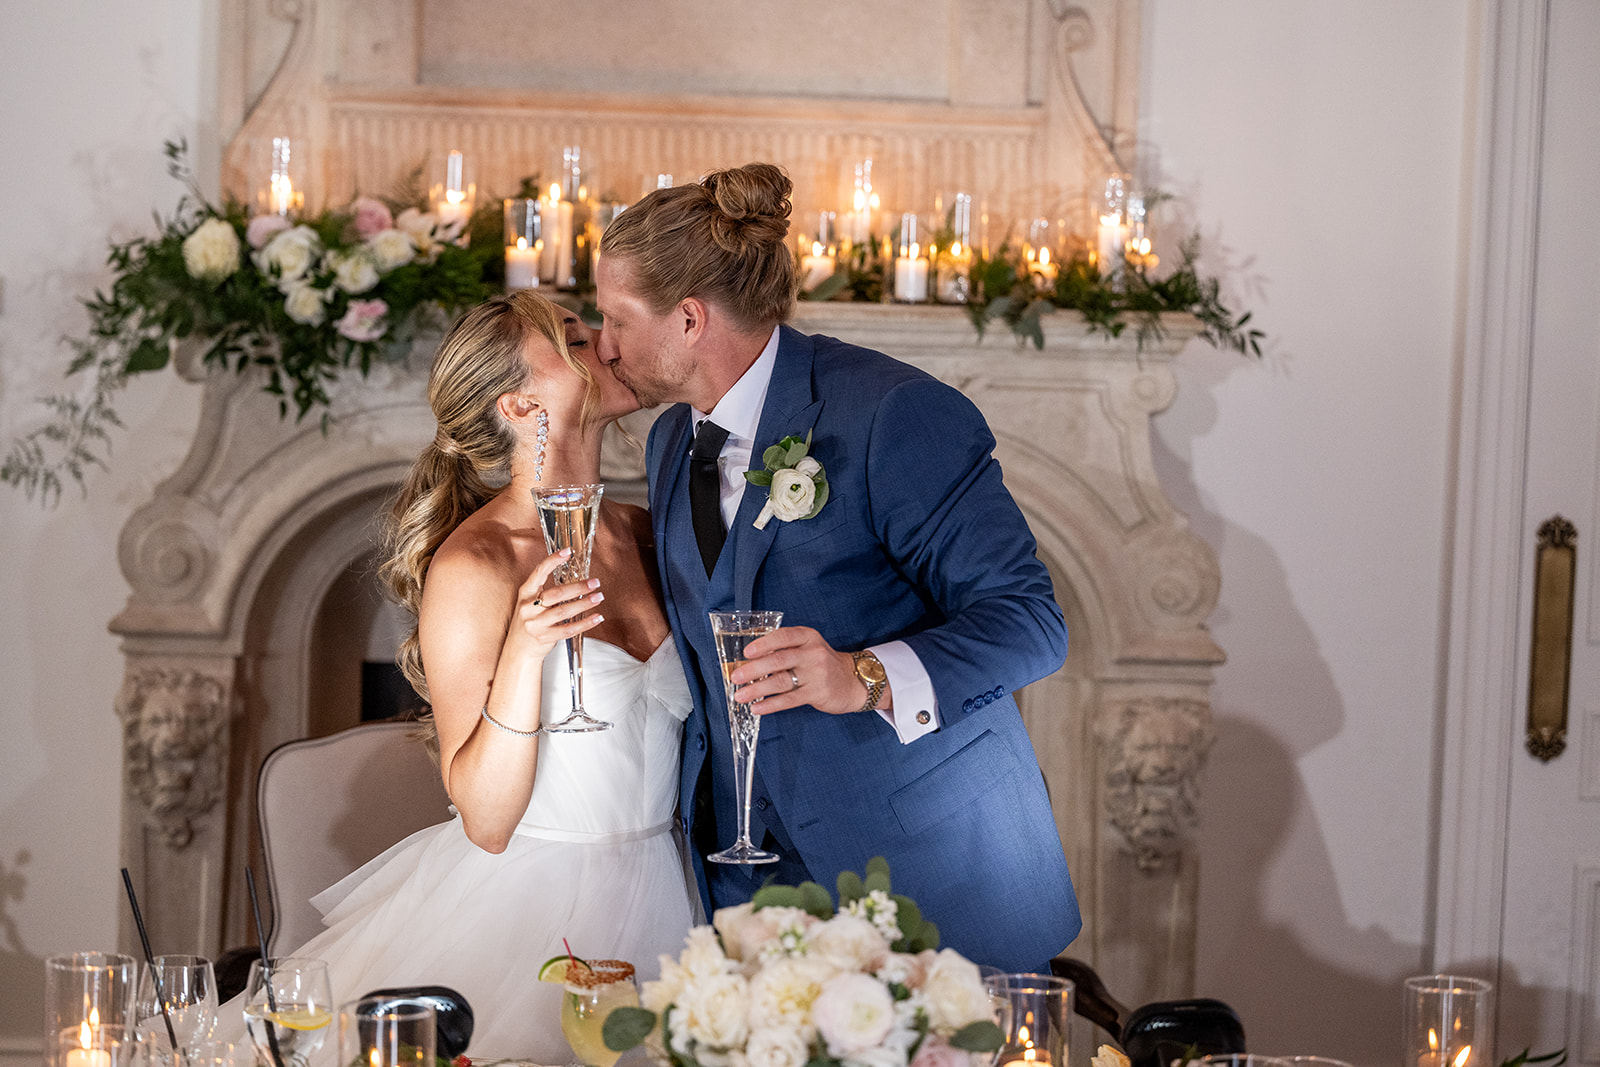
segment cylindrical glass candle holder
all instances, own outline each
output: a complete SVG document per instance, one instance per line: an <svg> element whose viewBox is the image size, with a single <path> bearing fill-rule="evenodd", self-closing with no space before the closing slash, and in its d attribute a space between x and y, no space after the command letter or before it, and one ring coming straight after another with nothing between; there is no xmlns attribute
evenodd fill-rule
<svg viewBox="0 0 1600 1067"><path fill-rule="evenodd" d="M897 253L894 264L894 298L895 302L918 303L927 301L929 289L929 262L924 256L919 236L917 215L913 213L904 213L901 218Z"/></svg>
<svg viewBox="0 0 1600 1067"><path fill-rule="evenodd" d="M538 199L519 197L504 199L503 204L505 250L505 286L507 290L538 287L541 279L541 263L544 250L543 202Z"/></svg>
<svg viewBox="0 0 1600 1067"><path fill-rule="evenodd" d="M996 1004L1003 1032L1003 1044L993 1060L996 1067L1065 1067L1069 1023L1073 1011L1074 987L1070 981L1049 975L1031 974L998 974L985 977L985 985Z"/></svg>
<svg viewBox="0 0 1600 1067"><path fill-rule="evenodd" d="M1495 1063L1493 1041L1493 987L1489 982L1473 978L1446 974L1410 977L1404 983L1402 1050L1402 1067L1484 1067Z"/></svg>
<svg viewBox="0 0 1600 1067"><path fill-rule="evenodd" d="M434 180L430 187L429 197L431 210L438 220L437 231L440 240L465 245L469 237L469 224L475 205L476 187L469 162L461 151L453 149L442 159L442 166L436 166Z"/></svg>
<svg viewBox="0 0 1600 1067"><path fill-rule="evenodd" d="M91 952L49 957L45 962L45 1064L50 1067L131 1067L137 1043L135 1037L135 1003L139 965L132 956Z"/></svg>
<svg viewBox="0 0 1600 1067"><path fill-rule="evenodd" d="M1096 263L1101 276L1113 280L1120 280L1125 270L1125 256L1127 240L1126 218L1128 183L1124 175L1114 173L1106 181L1097 213L1098 218L1095 249Z"/></svg>
<svg viewBox="0 0 1600 1067"><path fill-rule="evenodd" d="M434 1067L436 1052L436 1011L433 1005L421 1000L396 997L370 996L341 1006L339 1021L339 1063L356 1067Z"/></svg>
<svg viewBox="0 0 1600 1067"><path fill-rule="evenodd" d="M854 161L848 165L844 187L845 198L843 216L840 222L841 240L853 247L870 244L878 228L878 214L882 208L881 195L874 183L872 158L868 157Z"/></svg>
<svg viewBox="0 0 1600 1067"><path fill-rule="evenodd" d="M1059 268L1058 261L1058 249L1055 230L1049 218L1036 214L1028 223L1026 240L1024 244L1024 262L1030 276L1038 288L1048 290L1054 287Z"/></svg>
<svg viewBox="0 0 1600 1067"><path fill-rule="evenodd" d="M968 193L958 191L947 199L941 197L943 230L946 234L946 241L934 260L934 293L940 303L964 304L971 298L969 278L973 254L972 240L973 226L973 197Z"/></svg>
<svg viewBox="0 0 1600 1067"><path fill-rule="evenodd" d="M297 213L304 207L305 197L301 172L303 167L296 154L296 148L288 137L276 136L267 140L264 158L258 158L257 166L265 181L255 191L259 213L286 216Z"/></svg>

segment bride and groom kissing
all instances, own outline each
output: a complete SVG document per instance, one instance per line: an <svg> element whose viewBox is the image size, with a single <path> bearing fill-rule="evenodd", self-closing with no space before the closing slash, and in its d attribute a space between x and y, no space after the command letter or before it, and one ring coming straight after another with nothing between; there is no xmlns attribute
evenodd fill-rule
<svg viewBox="0 0 1600 1067"><path fill-rule="evenodd" d="M703 913L746 900L765 881L824 884L880 855L950 948L1006 971L1039 970L1078 933L1080 918L1041 774L1012 694L1064 662L1066 627L1025 519L1005 488L986 421L960 392L882 354L787 327L797 284L787 238L791 184L780 168L759 162L651 193L608 227L596 275L601 332L528 290L468 311L440 345L428 386L439 433L415 463L392 514L384 579L419 625L401 649L401 667L432 706L443 777L459 817L407 839L318 899L329 928L297 953L328 959L337 997L404 983L446 984L465 993L479 1019L470 1054L565 1062L553 988L533 980L540 961L561 951L631 960L647 978ZM555 584L560 557L545 554L530 489L599 481L600 432L623 414L670 403L648 435L649 511L607 501L599 515L590 581ZM784 626L751 644L732 680L763 720L752 785L751 837L779 861L756 867L706 863L703 856L732 842L737 824L728 707L707 612L781 609ZM591 734L543 733L567 708L563 639L585 633L586 705L613 728ZM748 480L772 445L791 437L811 442L803 466L765 486Z"/></svg>

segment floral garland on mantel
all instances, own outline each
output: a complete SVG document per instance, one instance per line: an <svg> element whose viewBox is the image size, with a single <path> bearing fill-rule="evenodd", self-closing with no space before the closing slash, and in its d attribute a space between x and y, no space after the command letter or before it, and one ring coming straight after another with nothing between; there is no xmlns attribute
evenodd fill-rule
<svg viewBox="0 0 1600 1067"><path fill-rule="evenodd" d="M54 416L44 425L14 440L0 468L0 481L55 503L69 478L86 491L87 469L106 466L113 428L123 427L111 401L133 375L166 368L178 341L204 339L203 362L233 369L261 368L283 418L293 406L297 420L320 408L324 430L329 420L327 387L344 369L404 360L414 337L504 289L504 241L498 201L492 198L464 226L447 226L424 208L416 173L397 197L365 198L296 222L275 213L251 216L245 206L229 199L219 209L197 187L184 142L166 142L168 171L188 188L170 221L156 217L157 236L112 244L107 258L114 275L110 290L84 300L91 321L87 336L65 339L73 355L65 374L91 373L93 385L87 396L62 395L40 398ZM1157 281L1135 262L1113 283L1085 256L1061 264L1052 284L1043 286L1008 245L970 265L968 311L981 337L990 321L1001 320L1019 337L1043 346L1042 314L1058 308L1081 313L1090 329L1118 337L1130 320L1136 321L1140 345L1160 335L1161 312L1188 312L1202 321L1201 337L1214 346L1260 355L1260 331L1248 328L1250 313L1236 317L1218 301L1219 283L1196 273L1197 240L1188 241L1174 272ZM882 300L884 267L868 243L803 300ZM538 180L528 178L523 190L532 196Z"/></svg>

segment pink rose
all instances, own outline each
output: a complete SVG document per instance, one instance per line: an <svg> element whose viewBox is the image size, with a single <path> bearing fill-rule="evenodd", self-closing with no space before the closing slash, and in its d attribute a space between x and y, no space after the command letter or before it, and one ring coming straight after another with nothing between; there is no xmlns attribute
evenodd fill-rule
<svg viewBox="0 0 1600 1067"><path fill-rule="evenodd" d="M339 334L353 341L366 342L380 338L386 330L384 319L389 310L386 302L380 299L367 300L351 300L345 314L335 326Z"/></svg>
<svg viewBox="0 0 1600 1067"><path fill-rule="evenodd" d="M291 227L291 222L280 214L264 214L253 217L247 225L246 239L252 249L261 250L275 234Z"/></svg>
<svg viewBox="0 0 1600 1067"><path fill-rule="evenodd" d="M972 1054L949 1045L945 1039L930 1034L921 1044L909 1067L972 1067L974 1058Z"/></svg>
<svg viewBox="0 0 1600 1067"><path fill-rule="evenodd" d="M360 237L364 240L393 227L393 218L387 206L381 202L370 198L360 197L351 204L354 215L354 227Z"/></svg>

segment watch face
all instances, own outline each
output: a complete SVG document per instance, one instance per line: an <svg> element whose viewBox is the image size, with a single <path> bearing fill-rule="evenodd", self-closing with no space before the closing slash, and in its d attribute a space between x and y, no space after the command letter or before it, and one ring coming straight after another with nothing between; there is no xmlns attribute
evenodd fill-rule
<svg viewBox="0 0 1600 1067"><path fill-rule="evenodd" d="M859 678L868 685L881 684L887 681L886 672L882 664L875 656L866 655L856 658L855 669Z"/></svg>

